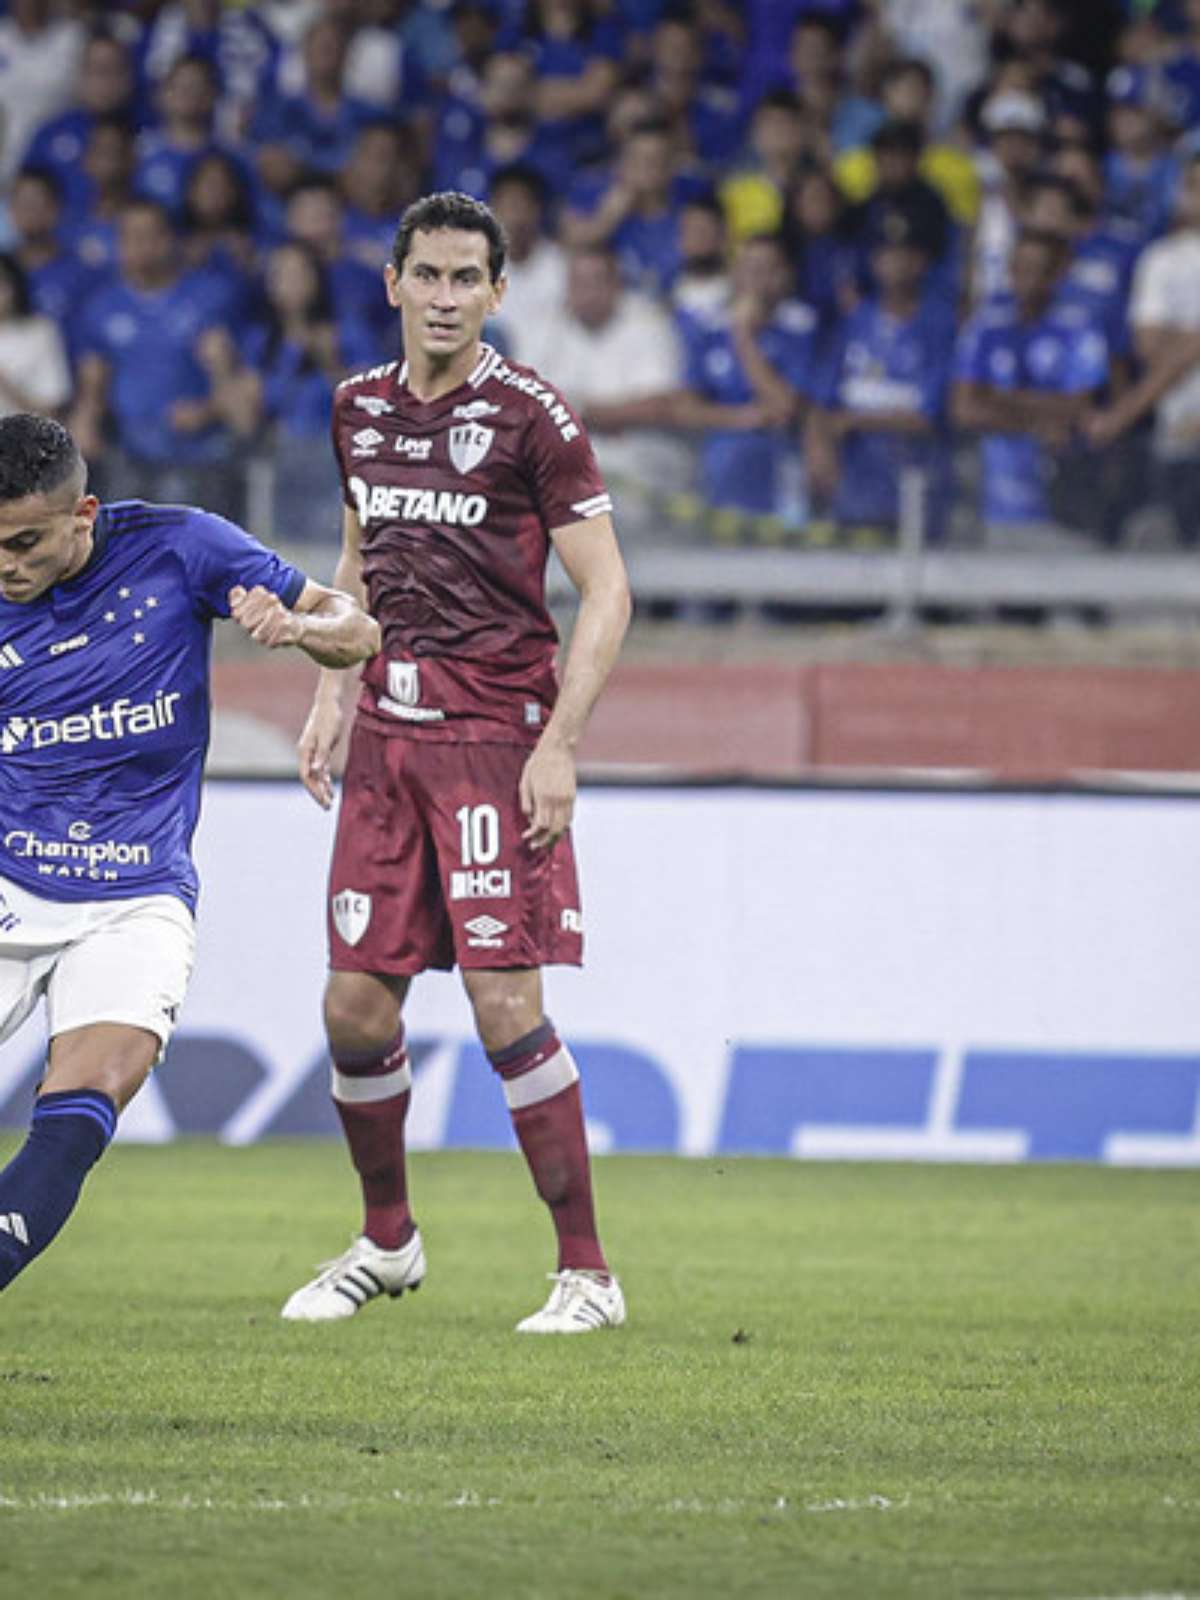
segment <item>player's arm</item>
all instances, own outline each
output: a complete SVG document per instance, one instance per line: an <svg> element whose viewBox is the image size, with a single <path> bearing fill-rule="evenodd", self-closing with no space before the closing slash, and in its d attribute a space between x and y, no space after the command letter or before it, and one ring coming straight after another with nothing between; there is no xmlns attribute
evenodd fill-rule
<svg viewBox="0 0 1200 1600"><path fill-rule="evenodd" d="M358 673L324 669L320 673L312 707L298 742L299 773L304 786L322 808L329 809L333 800L331 761L342 731L346 693L357 686ZM356 513L348 507L344 509L342 546L332 580L335 589L352 598L365 616L366 612L366 591L362 576L361 527ZM379 649L378 624L368 617L375 632L376 641L368 655Z"/></svg>
<svg viewBox="0 0 1200 1600"><path fill-rule="evenodd" d="M553 544L581 600L562 676L562 683L556 706L521 776L520 801L529 824L524 837L536 849L552 844L570 825L576 794L575 752L587 719L611 671L630 620L632 608L628 578L610 517L603 515L552 529Z"/></svg>
<svg viewBox="0 0 1200 1600"><path fill-rule="evenodd" d="M379 626L351 597L309 579L290 609L278 596L260 585L248 590L239 585L232 588L229 595L231 615L250 637L265 648L296 647L324 668L340 669L359 663L375 653L379 646Z"/></svg>

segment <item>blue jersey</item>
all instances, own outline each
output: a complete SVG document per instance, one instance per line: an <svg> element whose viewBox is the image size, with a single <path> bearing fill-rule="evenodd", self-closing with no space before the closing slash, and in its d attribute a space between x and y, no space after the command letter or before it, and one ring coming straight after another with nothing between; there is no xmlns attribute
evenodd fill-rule
<svg viewBox="0 0 1200 1600"><path fill-rule="evenodd" d="M989 306L969 321L960 338L956 354L956 378L993 389L1069 395L1085 394L1100 388L1107 380L1109 355L1106 341L1093 316L1082 305L1056 302L1040 319L1022 322L1014 303L1001 301ZM982 437L984 517L989 521L1023 523L1051 520L1047 492L1054 461L1038 438L1032 434L996 433Z"/></svg>
<svg viewBox="0 0 1200 1600"><path fill-rule="evenodd" d="M229 448L228 435L216 424L191 433L175 429L170 418L175 401L207 397L211 379L196 355L199 338L210 326L235 326L237 309L230 304L228 283L218 275L201 271L185 275L159 290L142 292L115 276L90 297L80 319L77 336L81 352L101 356L111 367L110 405L116 419L119 443L132 455L147 462L195 464L224 458Z"/></svg>
<svg viewBox="0 0 1200 1600"><path fill-rule="evenodd" d="M701 448L705 492L712 504L766 513L777 510L784 492L787 463L795 458L795 444L787 429L762 428L750 430L707 429ZM733 406L750 404L756 396L739 358L728 316L719 313L709 317L683 313L678 321L687 357L687 386L716 403ZM756 336L759 349L775 371L803 395L816 399L820 394L819 321L814 309L798 301L784 302Z"/></svg>
<svg viewBox="0 0 1200 1600"><path fill-rule="evenodd" d="M925 300L912 316L902 321L890 316L876 299L864 302L843 322L830 365L827 405L862 417L881 412L912 412L927 418L933 431L926 435L860 428L848 432L842 444L840 478L833 509L837 520L850 523L894 525L898 521L900 473L906 467L921 467L929 475L932 522L941 523L948 477L948 450L942 425L956 333L952 316L935 300Z"/></svg>
<svg viewBox="0 0 1200 1600"><path fill-rule="evenodd" d="M193 508L129 501L102 507L95 526L93 555L81 573L27 605L0 599L0 875L52 900L85 900L171 893L194 909L199 886L189 850L199 810L202 771L209 733L209 657L212 620L229 614L230 587L263 585L291 605L306 582L303 574L223 518Z"/></svg>

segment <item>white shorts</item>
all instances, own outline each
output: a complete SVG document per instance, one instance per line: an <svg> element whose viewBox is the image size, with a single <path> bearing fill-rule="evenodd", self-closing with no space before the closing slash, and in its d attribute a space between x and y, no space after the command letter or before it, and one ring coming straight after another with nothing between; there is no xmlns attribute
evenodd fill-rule
<svg viewBox="0 0 1200 1600"><path fill-rule="evenodd" d="M195 932L193 916L179 899L167 894L118 899L67 902L45 899L0 876L0 1042L10 1036L45 995L50 1036L100 1021L124 1024L156 1033L165 1049L184 997L194 958Z"/></svg>

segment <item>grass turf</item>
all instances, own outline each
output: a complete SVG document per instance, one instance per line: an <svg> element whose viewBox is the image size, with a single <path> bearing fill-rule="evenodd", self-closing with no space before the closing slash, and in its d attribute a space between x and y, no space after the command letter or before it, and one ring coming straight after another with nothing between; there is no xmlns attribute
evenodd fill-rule
<svg viewBox="0 0 1200 1600"><path fill-rule="evenodd" d="M1082 1597L1200 1592L1200 1377L1196 1317L1200 1285L1200 1174L1071 1168L968 1169L607 1158L596 1163L602 1221L631 1306L625 1330L573 1339L519 1339L510 1326L542 1299L549 1236L517 1157L439 1153L413 1159L413 1187L432 1268L422 1292L324 1328L281 1323L276 1309L314 1261L339 1249L354 1221L353 1192L339 1147L299 1141L235 1150L197 1142L111 1152L60 1242L0 1302L0 1595L328 1597L370 1589L419 1597L918 1597Z"/></svg>

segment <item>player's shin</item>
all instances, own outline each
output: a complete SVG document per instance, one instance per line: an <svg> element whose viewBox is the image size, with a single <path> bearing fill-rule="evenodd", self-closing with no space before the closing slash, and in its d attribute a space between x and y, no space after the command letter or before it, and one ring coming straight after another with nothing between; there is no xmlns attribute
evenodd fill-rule
<svg viewBox="0 0 1200 1600"><path fill-rule="evenodd" d="M548 1020L501 1052L490 1053L489 1059L502 1081L514 1129L538 1192L548 1208L558 1237L558 1267L605 1273L609 1270L596 1231L588 1150L576 1063Z"/></svg>
<svg viewBox="0 0 1200 1600"><path fill-rule="evenodd" d="M29 1134L22 1148L0 1175L0 1290L7 1286L59 1233L75 1206L85 1177L107 1146L116 1128L117 1110L113 1100L97 1090L81 1089L43 1094L35 1103Z"/></svg>
<svg viewBox="0 0 1200 1600"><path fill-rule="evenodd" d="M383 1052L366 1053L339 1052L333 1059L332 1094L362 1190L364 1205L363 1234L384 1250L395 1250L406 1244L415 1232L407 1195L405 1125L411 1094L411 1073L402 1027Z"/></svg>

